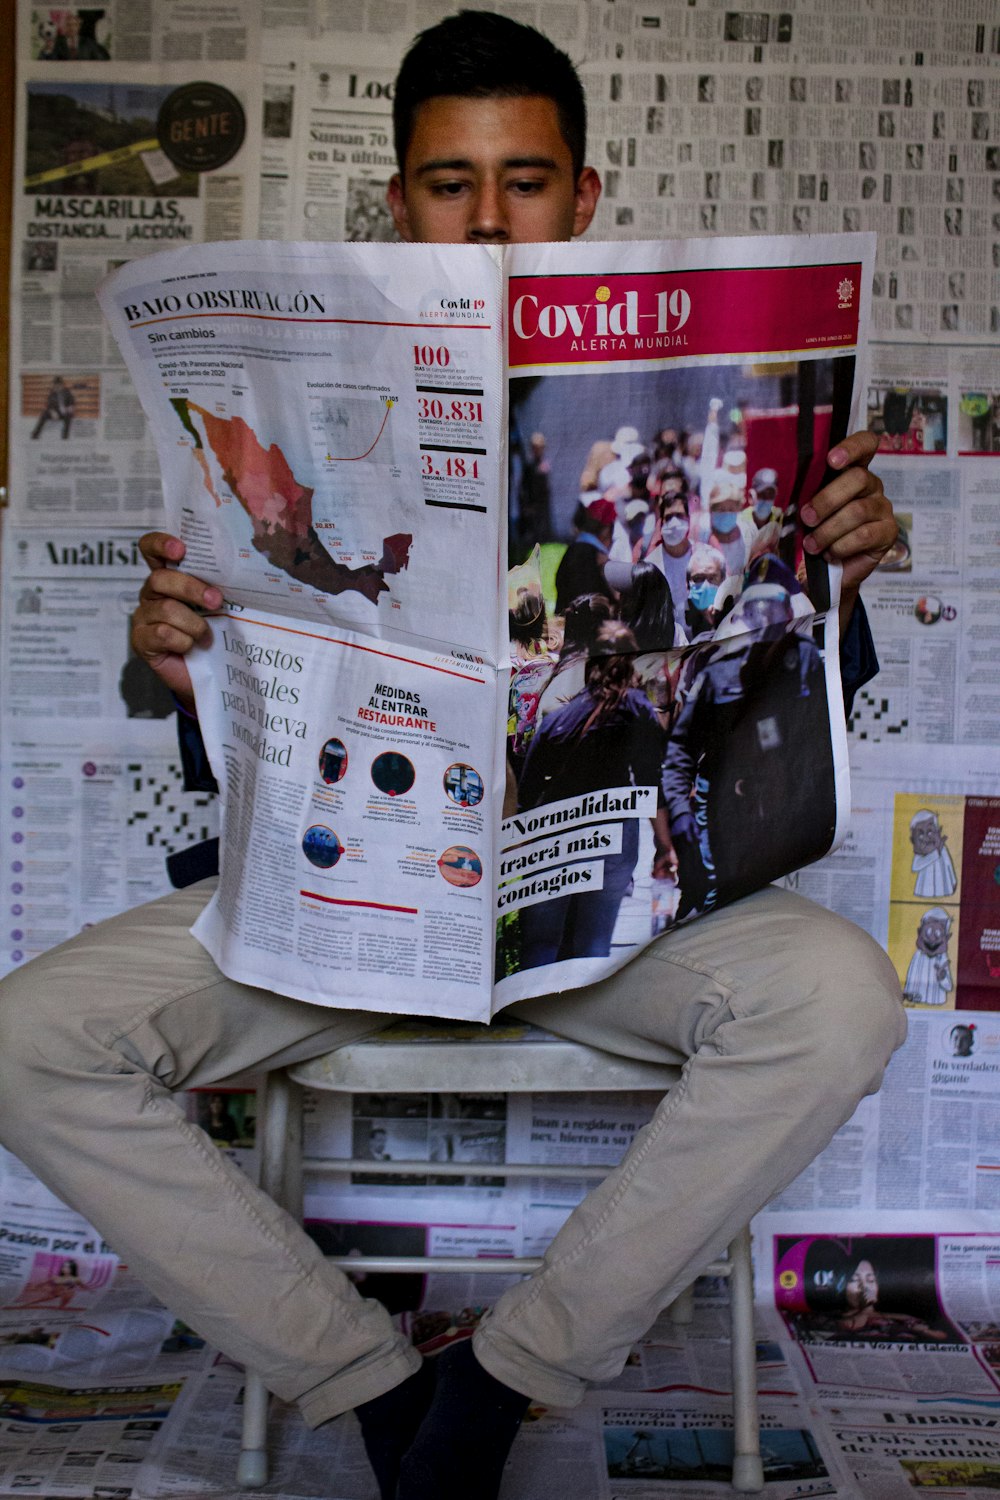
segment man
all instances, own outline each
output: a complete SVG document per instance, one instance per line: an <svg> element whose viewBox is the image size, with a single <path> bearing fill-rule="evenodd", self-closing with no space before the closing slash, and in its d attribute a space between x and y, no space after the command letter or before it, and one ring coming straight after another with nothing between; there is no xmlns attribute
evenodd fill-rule
<svg viewBox="0 0 1000 1500"><path fill-rule="evenodd" d="M777 507L778 491L778 474L773 468L765 467L755 472L751 480L748 497L752 507L754 525L758 531L772 523L780 525L783 518L782 513Z"/></svg>
<svg viewBox="0 0 1000 1500"><path fill-rule="evenodd" d="M716 649L691 682L668 744L662 770L662 784L672 843L678 858L681 895L677 918L733 900L748 891L761 868L769 868L775 877L816 857L805 841L810 831L835 822L834 779L821 655L811 638L785 633L794 613L789 592L780 582L755 582L745 589L734 611L743 628L761 632L748 651L734 645ZM812 747L808 778L793 773L805 746Z"/></svg>
<svg viewBox="0 0 1000 1500"><path fill-rule="evenodd" d="M673 467L664 472L651 474L649 492L656 502L656 518L652 525L649 536L643 536L633 550L633 560L637 562L647 558L664 573L669 586L677 619L683 623L688 602L688 585L687 568L691 553L688 482L684 474Z"/></svg>
<svg viewBox="0 0 1000 1500"><path fill-rule="evenodd" d="M55 375L46 398L45 405L31 433L32 440L38 438L49 419L60 421L62 439L68 439L71 424L75 409L75 399L71 390L65 383L60 375Z"/></svg>
<svg viewBox="0 0 1000 1500"><path fill-rule="evenodd" d="M84 1212L164 1302L232 1357L256 1367L282 1399L297 1401L311 1426L355 1408L383 1496L404 1500L491 1500L529 1396L559 1406L579 1402L587 1381L612 1378L658 1313L758 1208L800 1172L878 1081L904 1030L897 981L886 956L860 929L786 892L771 888L656 942L617 976L583 989L517 1005L517 1015L607 1050L686 1067L683 1078L624 1161L571 1217L552 1245L541 1273L507 1291L474 1337L438 1358L433 1403L431 1374L382 1309L326 1264L310 1238L182 1118L169 1092L315 1055L385 1025L385 1016L320 1008L227 980L187 930L211 891L205 881L92 928L9 979L0 1009L0 1138L56 1191ZM567 239L587 229L601 189L596 172L585 165L583 91L568 59L537 33L503 18L473 12L451 17L416 40L401 68L394 105L399 172L389 187L390 207L404 239L485 243ZM858 586L896 537L890 506L866 466L875 442L859 433L830 455L836 476L802 513L814 531L806 546L845 562L845 661L860 681L866 640L854 608ZM185 657L208 628L199 611L221 605L221 591L173 567L185 556L180 540L155 532L141 543L151 569L134 622L135 647L190 710L192 697Z"/></svg>
<svg viewBox="0 0 1000 1500"><path fill-rule="evenodd" d="M718 548L708 543L699 543L690 550L686 566L687 594L684 622L689 639L694 640L713 632L718 622L717 600L726 576L725 558Z"/></svg>

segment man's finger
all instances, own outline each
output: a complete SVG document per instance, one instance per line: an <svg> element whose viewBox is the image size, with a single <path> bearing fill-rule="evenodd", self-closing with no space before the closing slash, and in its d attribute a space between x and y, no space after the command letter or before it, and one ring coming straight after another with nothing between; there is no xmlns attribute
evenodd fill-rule
<svg viewBox="0 0 1000 1500"><path fill-rule="evenodd" d="M133 615L133 633L155 631L159 625L164 624L177 631L181 631L189 638L189 642L199 639L206 633L208 626L202 614L193 610L180 600L160 597L141 602ZM158 649L179 649L174 645L167 648L162 642Z"/></svg>
<svg viewBox="0 0 1000 1500"><path fill-rule="evenodd" d="M186 573L172 569L156 568L144 582L139 595L141 603L153 602L158 599L169 599L178 600L194 609L218 609L223 601L222 591L217 587Z"/></svg>
<svg viewBox="0 0 1000 1500"><path fill-rule="evenodd" d="M814 526L856 500L875 500L890 505L884 494L881 479L864 468L854 464L846 470L838 474L801 508L802 519L807 525Z"/></svg>
<svg viewBox="0 0 1000 1500"><path fill-rule="evenodd" d="M827 461L832 468L841 470L851 465L867 466L877 452L879 439L876 434L868 431L859 431L845 438L828 453Z"/></svg>
<svg viewBox="0 0 1000 1500"><path fill-rule="evenodd" d="M185 545L181 539L171 534L163 532L151 532L143 535L139 540L139 550L150 569L161 567L166 563L178 563L183 559L186 550Z"/></svg>
<svg viewBox="0 0 1000 1500"><path fill-rule="evenodd" d="M872 522L853 529L826 546L825 555L830 559L841 562L846 562L856 557L866 556L876 561L880 560L894 543L898 529L894 523Z"/></svg>
<svg viewBox="0 0 1000 1500"><path fill-rule="evenodd" d="M192 648L195 643L191 633L183 629L176 628L164 620L146 624L133 630L132 637L132 645L137 654L147 661L156 660L168 655L186 655Z"/></svg>
<svg viewBox="0 0 1000 1500"><path fill-rule="evenodd" d="M880 553L888 549L896 539L898 528L888 500L867 498L857 500L836 511L819 525L803 542L804 549L813 554L831 551L839 561L853 554L864 552Z"/></svg>

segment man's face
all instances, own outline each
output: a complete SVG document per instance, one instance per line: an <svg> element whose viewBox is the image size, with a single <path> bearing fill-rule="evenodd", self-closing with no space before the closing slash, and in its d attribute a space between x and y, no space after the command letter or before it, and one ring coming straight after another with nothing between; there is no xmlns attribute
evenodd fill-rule
<svg viewBox="0 0 1000 1500"><path fill-rule="evenodd" d="M699 564L693 568L689 566L687 573L688 585L696 586L708 582L718 589L723 580L723 571L721 565L715 564Z"/></svg>
<svg viewBox="0 0 1000 1500"><path fill-rule="evenodd" d="M672 518L679 518L687 520L688 513L683 493L679 490L668 491L665 487L660 499L659 508L662 521Z"/></svg>
<svg viewBox="0 0 1000 1500"><path fill-rule="evenodd" d="M401 173L391 179L387 196L396 226L403 240L434 243L523 243L567 240L584 232L591 220L601 191L598 175L589 167L575 178L571 152L560 132L555 102L542 96L470 98L446 95L432 98L419 105Z"/></svg>

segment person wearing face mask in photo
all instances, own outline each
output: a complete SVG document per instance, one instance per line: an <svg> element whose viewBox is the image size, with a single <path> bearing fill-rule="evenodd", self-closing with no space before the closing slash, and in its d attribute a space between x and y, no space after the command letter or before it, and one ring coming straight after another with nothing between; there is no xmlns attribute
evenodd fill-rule
<svg viewBox="0 0 1000 1500"><path fill-rule="evenodd" d="M753 523L760 532L772 523L780 527L782 519L782 513L778 506L778 474L773 468L765 467L756 471L751 480L748 495L752 508Z"/></svg>
<svg viewBox="0 0 1000 1500"><path fill-rule="evenodd" d="M708 541L721 552L725 561L726 576L742 573L749 559L751 538L757 535L752 513L746 503L746 494L742 480L735 474L723 472L714 481L708 497Z"/></svg>
<svg viewBox="0 0 1000 1500"><path fill-rule="evenodd" d="M650 476L651 492L656 491L656 511L650 535L642 537L632 551L633 565L644 560L654 563L665 576L669 585L675 613L679 620L683 620L688 606L688 569L692 550L689 532L689 498L687 481L682 473L672 471L666 474Z"/></svg>
<svg viewBox="0 0 1000 1500"><path fill-rule="evenodd" d="M725 577L725 559L718 549L708 544L700 544L691 549L687 565L687 593L685 614L686 630L690 641L713 632L717 621L715 604L717 595Z"/></svg>

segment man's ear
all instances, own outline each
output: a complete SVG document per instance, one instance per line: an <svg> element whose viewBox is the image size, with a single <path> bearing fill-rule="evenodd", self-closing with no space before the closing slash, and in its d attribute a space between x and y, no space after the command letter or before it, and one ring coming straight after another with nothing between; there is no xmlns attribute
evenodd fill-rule
<svg viewBox="0 0 1000 1500"><path fill-rule="evenodd" d="M386 190L386 200L391 212L397 232L404 241L412 242L413 236L409 221L401 175L397 173L391 177Z"/></svg>
<svg viewBox="0 0 1000 1500"><path fill-rule="evenodd" d="M572 235L576 237L584 233L592 221L602 190L601 180L596 170L591 167L585 167L577 180L575 195L575 208Z"/></svg>

